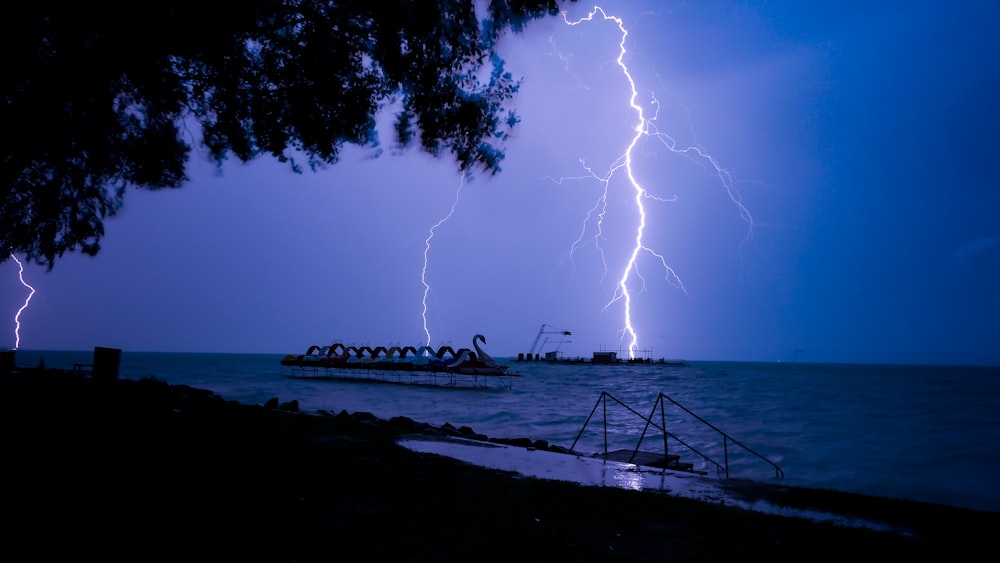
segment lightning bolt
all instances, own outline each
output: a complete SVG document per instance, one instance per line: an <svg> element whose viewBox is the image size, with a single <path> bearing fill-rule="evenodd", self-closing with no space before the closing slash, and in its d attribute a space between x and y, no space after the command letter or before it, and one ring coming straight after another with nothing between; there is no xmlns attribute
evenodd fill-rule
<svg viewBox="0 0 1000 563"><path fill-rule="evenodd" d="M430 286L427 281L427 273L432 240L438 228L440 227L452 217L455 212L465 180L465 174L463 173L452 204L448 213L434 225L429 229L429 233L425 241L425 246L423 256L423 265L421 273L421 282L424 288L422 303L422 316L423 328L426 339L426 345L431 346L431 336L429 331L427 318L428 306L427 302L430 291Z"/></svg>
<svg viewBox="0 0 1000 563"><path fill-rule="evenodd" d="M733 176L726 170L706 151L697 145L682 147L675 139L659 130L656 123L660 107L659 102L654 95L650 95L651 116L647 117L646 109L636 101L640 95L635 81L626 63L628 31L620 17L609 15L599 6L595 6L587 15L577 20L570 21L566 12L562 13L564 22L571 27L598 19L615 24L620 32L619 51L616 62L629 85L628 104L636 117L633 136L624 151L603 175L597 173L582 160L581 163L587 174L576 178L563 178L558 181L591 178L602 184L602 194L588 211L583 223L580 235L571 245L570 256L584 243L589 224L593 224L596 233L591 239L601 256L604 267L603 281L608 272L604 249L601 245L603 221L607 212L607 203L611 179L623 171L634 193L636 220L634 242L619 276L612 296L602 309L605 313L612 305L621 302L623 309L623 326L619 331L619 339L629 342L627 348L630 359L634 358L638 349L639 337L634 325L632 307L635 291L629 287L634 277L640 284L640 292L646 288L646 281L639 269L639 257L643 254L653 257L663 271L666 282L687 294L687 290L677 273L667 262L665 257L646 244L644 237L648 218L645 206L646 201L670 202L677 199L658 197L650 193L635 176L632 159L633 150L645 139L656 139L672 153L684 156L699 164L718 178L729 198L738 208L740 216L749 226L746 239L752 234L753 219L735 188Z"/></svg>
<svg viewBox="0 0 1000 563"><path fill-rule="evenodd" d="M24 304L19 308L14 318L15 324L15 350L19 348L20 340L20 317L22 313L28 306L32 298L35 293L35 289L25 281L23 276L24 268L22 262L17 259L15 255L11 252L10 257L17 263L19 270L19 279L22 285L30 290L30 292L25 300Z"/></svg>

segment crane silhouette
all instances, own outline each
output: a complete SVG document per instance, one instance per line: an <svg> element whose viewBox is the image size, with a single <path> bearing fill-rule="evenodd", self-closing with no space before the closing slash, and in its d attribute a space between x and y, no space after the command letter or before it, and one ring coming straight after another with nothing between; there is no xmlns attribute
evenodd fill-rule
<svg viewBox="0 0 1000 563"><path fill-rule="evenodd" d="M549 335L560 335L561 337L558 344L554 350L546 353L547 359L551 353L552 356L558 356L559 347L566 342L565 337L573 335L570 331L563 329L559 329L546 324L542 324L529 352L529 357L533 357L535 353L545 346L549 339Z"/></svg>

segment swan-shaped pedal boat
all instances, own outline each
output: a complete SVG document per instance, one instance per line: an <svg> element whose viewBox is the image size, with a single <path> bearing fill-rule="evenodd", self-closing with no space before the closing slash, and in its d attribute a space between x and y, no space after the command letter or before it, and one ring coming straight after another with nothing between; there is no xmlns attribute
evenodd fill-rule
<svg viewBox="0 0 1000 563"><path fill-rule="evenodd" d="M414 371L476 375L514 375L507 373L509 366L500 364L482 349L479 343L486 344L484 335L477 334L472 339L473 349L463 348L456 350L446 344L436 349L426 345L416 346L376 346L348 346L340 342L335 342L328 346L311 345L303 355L286 355L281 361L281 365L289 367L343 369L385 371Z"/></svg>

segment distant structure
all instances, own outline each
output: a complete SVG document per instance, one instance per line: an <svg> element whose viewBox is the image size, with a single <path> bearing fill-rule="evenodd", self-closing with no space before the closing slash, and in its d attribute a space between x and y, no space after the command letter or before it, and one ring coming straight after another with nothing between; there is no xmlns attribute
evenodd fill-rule
<svg viewBox="0 0 1000 563"><path fill-rule="evenodd" d="M559 348L566 342L565 337L573 335L569 330L555 328L543 323L540 328L538 333L527 355L527 360L531 361L533 357L535 362L540 360L538 351L545 346L549 338L547 335L559 335L562 337L554 350L544 353L545 360L555 360L559 358ZM519 354L519 360L524 360L524 354Z"/></svg>
<svg viewBox="0 0 1000 563"><path fill-rule="evenodd" d="M515 361L520 362L532 362L583 365L646 365L651 364L680 366L686 364L683 360L662 358L656 359L652 358L651 350L638 350L639 354L627 359L620 358L622 350L604 350L592 352L592 358L569 358L562 356L558 349L566 342L565 337L573 335L569 330L559 329L543 323L528 353L519 353ZM557 335L561 337L555 349L542 353L538 352L548 341L548 335Z"/></svg>

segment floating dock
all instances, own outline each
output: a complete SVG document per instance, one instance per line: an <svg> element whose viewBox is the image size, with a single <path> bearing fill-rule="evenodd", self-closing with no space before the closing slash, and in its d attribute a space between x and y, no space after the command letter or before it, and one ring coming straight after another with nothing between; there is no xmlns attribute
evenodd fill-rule
<svg viewBox="0 0 1000 563"><path fill-rule="evenodd" d="M609 350L594 351L590 359L581 357L569 358L564 356L558 351L563 343L567 342L566 337L573 335L571 331L542 324L536 337L528 353L519 353L516 362L541 362L557 364L582 365L661 365L682 366L686 364L683 360L662 358L656 359L652 358L651 350L646 349L637 351ZM535 351L543 349L549 340L549 335L555 335L560 337L555 349L541 354Z"/></svg>
<svg viewBox="0 0 1000 563"><path fill-rule="evenodd" d="M548 352L544 354L519 353L515 361L520 362L530 362L577 365L660 365L681 366L686 365L684 360L661 358L657 359L651 358L647 350L640 356L626 359L619 357L620 351L599 351L593 353L591 358L576 357L572 358L565 357L556 352Z"/></svg>
<svg viewBox="0 0 1000 563"><path fill-rule="evenodd" d="M329 381L353 381L453 388L482 389L512 389L513 379L521 375L513 373L492 374L468 373L453 371L437 371L430 369L382 369L378 367L350 366L338 367L314 365L294 365L282 364L282 375L286 378Z"/></svg>
<svg viewBox="0 0 1000 563"><path fill-rule="evenodd" d="M693 463L687 462L681 462L678 455L671 454L667 455L650 452L621 449L615 451L607 452L607 454L595 454L593 456L601 459L650 467L661 469L668 469L678 471L695 472ZM697 472L701 474L706 474L702 471Z"/></svg>

